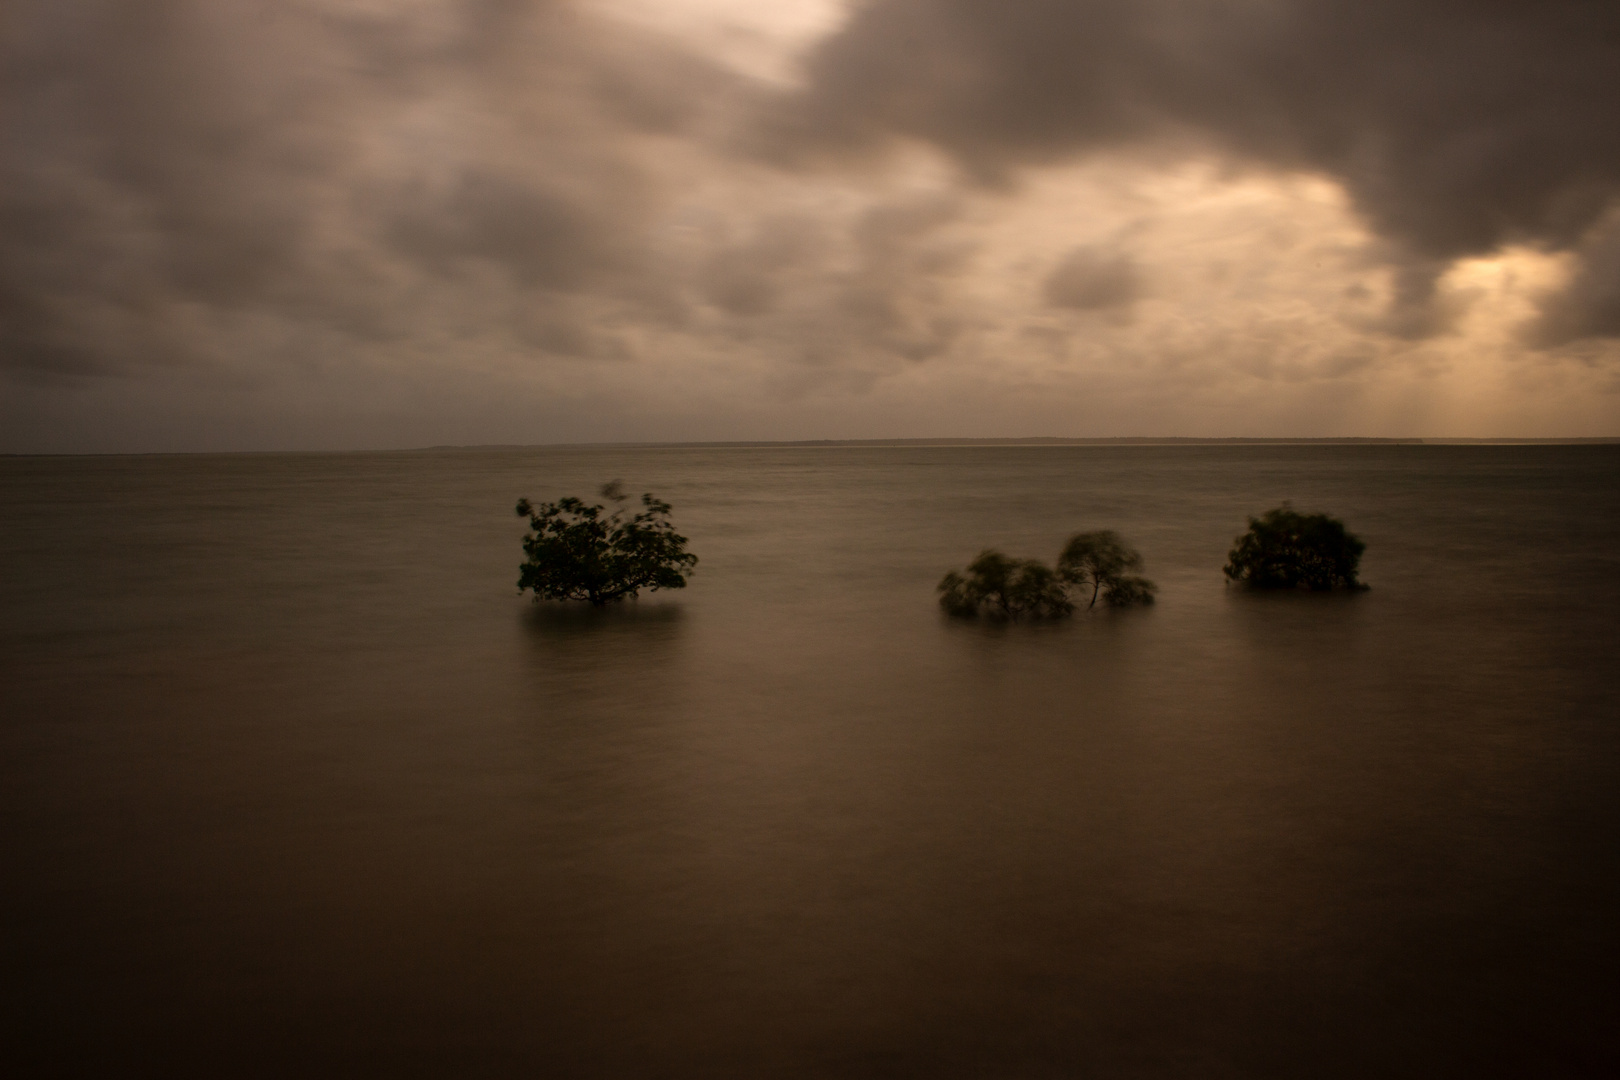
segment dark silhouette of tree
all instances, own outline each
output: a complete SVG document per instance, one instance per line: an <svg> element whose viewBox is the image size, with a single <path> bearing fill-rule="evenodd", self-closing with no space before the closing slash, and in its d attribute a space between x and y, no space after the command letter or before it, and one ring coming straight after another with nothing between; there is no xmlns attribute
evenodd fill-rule
<svg viewBox="0 0 1620 1080"><path fill-rule="evenodd" d="M1068 593L1071 586L1087 590L1087 608L1092 607L1099 598L1113 607L1152 602L1155 586L1144 578L1126 575L1124 571L1140 568L1142 560L1139 554L1111 531L1075 535L1065 547L1055 571L1037 560L1011 558L993 549L984 550L963 573L951 571L938 583L941 607L954 616L974 616L982 614L1002 619L1062 617L1071 613L1075 606Z"/></svg>
<svg viewBox="0 0 1620 1080"><path fill-rule="evenodd" d="M588 505L573 496L533 507L526 498L516 504L516 515L528 518L531 531L522 542L527 559L520 567L519 590L532 589L535 599L584 600L598 607L636 595L643 588L653 591L686 587L686 575L699 560L684 549L688 539L676 533L668 518L671 506L648 493L641 496L643 510L626 519L622 508L605 517L603 505ZM619 480L600 488L600 494L617 505L626 501Z"/></svg>
<svg viewBox="0 0 1620 1080"><path fill-rule="evenodd" d="M952 615L971 616L984 612L995 618L1012 619L1021 617L1052 618L1068 614L1073 610L1063 583L1052 569L1035 560L1014 559L992 549L985 549L968 567L965 575L952 571L939 584L941 605Z"/></svg>
<svg viewBox="0 0 1620 1080"><path fill-rule="evenodd" d="M1249 518L1249 532L1236 538L1223 574L1230 580L1257 589L1293 589L1303 587L1319 592L1341 587L1352 590L1368 588L1358 580L1358 564L1366 545L1347 530L1342 522L1325 514L1300 514L1286 502L1280 507L1269 511L1259 518Z"/></svg>
<svg viewBox="0 0 1620 1080"><path fill-rule="evenodd" d="M1057 571L1062 580L1083 590L1089 588L1088 610L1101 598L1107 605L1119 607L1153 602L1156 586L1144 577L1129 575L1126 571L1141 569L1143 561L1139 553L1111 530L1076 534L1069 540L1058 560Z"/></svg>

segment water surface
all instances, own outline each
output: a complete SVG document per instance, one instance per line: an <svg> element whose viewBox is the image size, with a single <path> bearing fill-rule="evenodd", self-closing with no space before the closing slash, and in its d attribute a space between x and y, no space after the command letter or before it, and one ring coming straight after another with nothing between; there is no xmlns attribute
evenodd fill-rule
<svg viewBox="0 0 1620 1080"><path fill-rule="evenodd" d="M1102 447L541 449L364 454L0 459L0 762L7 1051L34 1075L721 1077L1600 1076L1616 1071L1620 892L1620 614L1620 447ZM601 613L537 606L517 596L518 499L587 494L611 477L667 498L701 563L690 588ZM932 586L986 545L1051 560L1071 532L1109 527L1141 548L1161 598L1151 610L1087 613L1060 625L993 627L945 620ZM1286 500L1339 515L1368 543L1361 596L1254 596L1226 589L1219 568L1245 517Z"/></svg>

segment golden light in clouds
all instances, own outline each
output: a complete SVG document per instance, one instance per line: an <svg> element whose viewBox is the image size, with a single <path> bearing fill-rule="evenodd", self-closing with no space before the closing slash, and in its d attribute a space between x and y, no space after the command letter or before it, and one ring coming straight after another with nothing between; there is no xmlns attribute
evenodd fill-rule
<svg viewBox="0 0 1620 1080"><path fill-rule="evenodd" d="M1270 48L1266 6L1209 32L1200 4L1132 5L1011 5L1003 22L964 0L750 3L739 0L592 0L245 3L73 21L42 8L21 22L33 69L73 73L66 83L17 84L1 207L15 223L0 250L0 300L11 306L0 351L0 425L11 449L151 449L613 440L962 436L1269 435L1575 436L1620 431L1620 226L1593 125L1549 104L1533 124L1467 97L1503 93L1483 54L1450 56L1452 96L1438 102L1424 80L1346 86L1366 65L1325 51L1306 66L1268 68L1243 51ZM1604 79L1609 68L1532 20L1536 32ZM1358 45L1406 54L1398 26ZM1300 20L1335 18L1336 7L1284 5ZM1433 16L1423 5L1385 12L1395 22ZM1560 82L1516 92L1556 96Z"/></svg>
<svg viewBox="0 0 1620 1080"><path fill-rule="evenodd" d="M841 0L774 0L760 3L747 0L585 0L582 6L606 18L665 34L741 73L775 83L793 82L799 74L797 60L818 40L833 32L844 19L848 6Z"/></svg>
<svg viewBox="0 0 1620 1080"><path fill-rule="evenodd" d="M749 437L764 437L803 414L825 419L847 393L868 399L858 421L837 433L858 436L880 415L898 435L1000 435L1020 428L1063 434L1331 435L1527 435L1561 409L1600 430L1612 414L1611 381L1600 367L1543 359L1534 378L1548 409L1524 425L1523 333L1539 297L1567 277L1567 260L1523 248L1457 264L1440 280L1441 303L1455 314L1450 332L1418 342L1393 340L1381 325L1393 291L1392 272L1340 187L1322 176L1234 173L1217 163L1114 160L1038 170L1009 191L959 193L942 163L921 154L859 187L795 181L787 191L745 183L684 204L693 245L711 253L717 238L747 252L772 235L816 250L809 267L751 266L751 284L780 273L784 284L768 316L732 317L709 308L717 339L688 338L675 378L690 392L695 367L738 394L762 421ZM1135 294L1116 303L1075 310L1050 303L1044 283L1077 248L1114 253L1134 267ZM833 342L814 322L863 282L883 292L884 329ZM885 214L915 230L892 278L872 284L859 244L863 221ZM777 359L797 349L805 362L785 367Z"/></svg>

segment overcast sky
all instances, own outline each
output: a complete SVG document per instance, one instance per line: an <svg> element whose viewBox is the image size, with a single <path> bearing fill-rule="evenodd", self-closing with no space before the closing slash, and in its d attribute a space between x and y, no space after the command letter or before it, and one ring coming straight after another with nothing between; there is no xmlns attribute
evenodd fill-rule
<svg viewBox="0 0 1620 1080"><path fill-rule="evenodd" d="M649 0L8 0L0 35L0 451L332 448L585 441L988 436L1620 435L1620 5L1608 0Z"/></svg>

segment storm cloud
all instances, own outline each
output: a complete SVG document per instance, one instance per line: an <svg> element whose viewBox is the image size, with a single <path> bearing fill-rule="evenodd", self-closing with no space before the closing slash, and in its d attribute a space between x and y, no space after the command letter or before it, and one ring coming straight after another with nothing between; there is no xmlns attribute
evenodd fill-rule
<svg viewBox="0 0 1620 1080"><path fill-rule="evenodd" d="M1409 424L1587 433L1613 424L1620 328L1620 148L1610 116L1620 95L1620 12L1612 4L1255 0L894 0L692 4L601 0L18 0L0 27L0 409L10 449L936 434L1369 433ZM1446 403L1490 382L1466 415Z"/></svg>
<svg viewBox="0 0 1620 1080"><path fill-rule="evenodd" d="M1419 307L1430 300L1433 280L1449 261L1516 243L1582 251L1583 261L1604 263L1608 240L1590 232L1620 191L1620 145L1613 128L1620 95L1620 8L1600 0L1562 0L1533 4L1488 0L1033 0L876 0L859 8L848 26L812 58L812 85L780 119L781 152L861 151L904 136L938 145L986 182L1005 182L1018 167L1119 147L1209 149L1241 162L1328 174L1345 185L1359 213L1391 246L1404 274L1399 303ZM1599 310L1616 302L1594 278L1556 304L1561 325L1612 334Z"/></svg>
<svg viewBox="0 0 1620 1080"><path fill-rule="evenodd" d="M1045 295L1048 303L1054 306L1084 311L1128 307L1135 299L1140 289L1137 270L1128 256L1082 246L1071 252L1046 280Z"/></svg>
<svg viewBox="0 0 1620 1080"><path fill-rule="evenodd" d="M589 287L615 295L635 291L648 261L637 249L655 191L627 144L642 133L676 131L700 105L710 71L663 47L642 50L624 33L606 42L559 3L386 4L158 1L152 3L36 4L14 18L9 87L0 282L8 333L4 364L45 372L119 370L153 355L183 356L201 318L268 312L349 335L382 340L414 332L413 318L445 301L444 283L492 296L488 275L511 282L548 307Z"/></svg>

